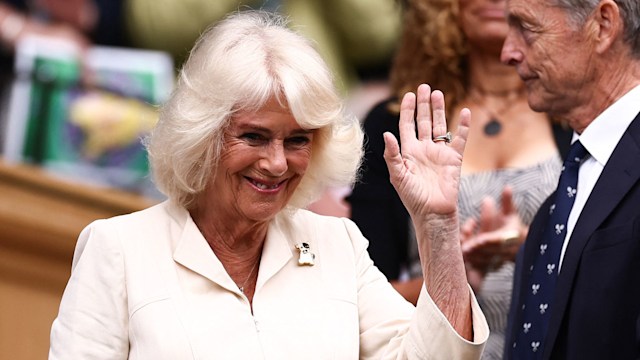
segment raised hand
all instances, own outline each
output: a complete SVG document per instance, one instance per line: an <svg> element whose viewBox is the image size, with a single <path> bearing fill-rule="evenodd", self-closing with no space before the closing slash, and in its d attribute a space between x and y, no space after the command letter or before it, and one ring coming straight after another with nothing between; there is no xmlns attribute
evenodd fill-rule
<svg viewBox="0 0 640 360"><path fill-rule="evenodd" d="M437 137L446 136L447 130L443 92L432 91L428 85L422 83L417 90L417 102L415 93L407 93L402 99L399 124L401 151L397 139L390 133L384 133L385 148L384 157L388 167L391 181L408 211L413 216L425 216L431 214L450 214L456 211L459 179L463 153L467 138L470 115L469 109L464 109L460 112L457 130L451 141L434 141Z"/></svg>
<svg viewBox="0 0 640 360"><path fill-rule="evenodd" d="M418 87L417 94L407 93L402 100L399 124L399 132L402 151L396 138L390 133L384 133L385 147L384 157L388 167L391 181L411 216L416 235L425 285L432 299L459 334L467 339L472 339L471 300L460 244L460 232L457 211L458 190L463 151L466 143L470 118L469 109L463 109L460 113L458 127L455 136L447 137L447 124L445 116L444 95L439 91L432 92L429 86L423 84Z"/></svg>

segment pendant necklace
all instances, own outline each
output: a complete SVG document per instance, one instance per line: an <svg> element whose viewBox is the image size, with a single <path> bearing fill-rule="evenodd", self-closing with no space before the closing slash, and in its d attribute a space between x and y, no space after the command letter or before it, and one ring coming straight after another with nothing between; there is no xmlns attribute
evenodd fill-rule
<svg viewBox="0 0 640 360"><path fill-rule="evenodd" d="M502 129L502 125L498 119L494 116L491 116L489 122L484 126L483 130L486 136L494 136L500 133Z"/></svg>
<svg viewBox="0 0 640 360"><path fill-rule="evenodd" d="M497 111L491 111L486 105L486 101L479 101L481 96L486 99L486 95L492 95L491 93L474 89L470 90L468 98L471 102L477 105L488 117L488 121L483 128L483 132L486 136L491 137L497 136L501 133L503 126L500 118L502 114L507 112L516 105L520 95L523 92L524 88L522 88L517 91L506 96L502 96L505 100L502 107Z"/></svg>
<svg viewBox="0 0 640 360"><path fill-rule="evenodd" d="M247 277L242 284L236 284L238 287L240 291L240 292L244 294L244 289L247 283L248 282L257 266L257 265L260 261L260 259L258 259L254 264L249 273Z"/></svg>

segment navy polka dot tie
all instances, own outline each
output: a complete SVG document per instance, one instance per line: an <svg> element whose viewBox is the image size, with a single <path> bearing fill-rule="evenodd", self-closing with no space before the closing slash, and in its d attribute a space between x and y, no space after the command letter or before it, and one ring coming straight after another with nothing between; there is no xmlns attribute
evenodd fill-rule
<svg viewBox="0 0 640 360"><path fill-rule="evenodd" d="M567 221L577 193L578 173L581 162L589 154L580 141L576 141L571 147L563 168L555 195L555 200L549 209L549 220L542 239L538 248L536 257L530 267L530 280L523 296L524 301L520 311L522 321L518 324L516 340L512 345L513 349L514 359L537 359L541 358L546 333L551 312L552 304L559 268L560 255L567 230Z"/></svg>

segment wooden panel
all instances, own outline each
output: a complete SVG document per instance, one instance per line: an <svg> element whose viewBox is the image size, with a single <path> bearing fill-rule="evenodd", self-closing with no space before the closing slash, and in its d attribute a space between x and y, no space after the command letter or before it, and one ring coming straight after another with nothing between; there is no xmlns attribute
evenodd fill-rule
<svg viewBox="0 0 640 360"><path fill-rule="evenodd" d="M57 313L60 299L69 276L72 257L79 231L93 220L131 212L153 205L154 201L143 197L111 189L93 187L56 178L36 167L8 164L0 159L0 354L10 355L11 359L20 360L43 359L47 357L50 326Z"/></svg>

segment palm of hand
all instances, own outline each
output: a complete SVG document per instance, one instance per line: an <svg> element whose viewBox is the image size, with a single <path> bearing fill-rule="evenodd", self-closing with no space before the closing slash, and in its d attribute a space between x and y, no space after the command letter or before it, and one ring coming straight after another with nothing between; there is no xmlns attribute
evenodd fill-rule
<svg viewBox="0 0 640 360"><path fill-rule="evenodd" d="M443 214L450 213L456 210L459 179L462 156L456 152L453 148L436 143L416 139L416 141L402 146L402 166L391 174L391 181L394 185L406 207L422 214L432 213Z"/></svg>
<svg viewBox="0 0 640 360"><path fill-rule="evenodd" d="M461 112L459 125L454 140L449 145L442 141L434 142L432 136L445 135L447 128L444 107L444 97L438 90L432 93L427 85L420 85L417 94L417 115L413 121L416 110L416 96L409 92L402 100L399 125L402 153L395 137L389 133L385 133L385 158L389 171L391 181L408 211L413 215L442 214L449 214L456 211L459 179L462 156L467 135L470 114L467 109Z"/></svg>

